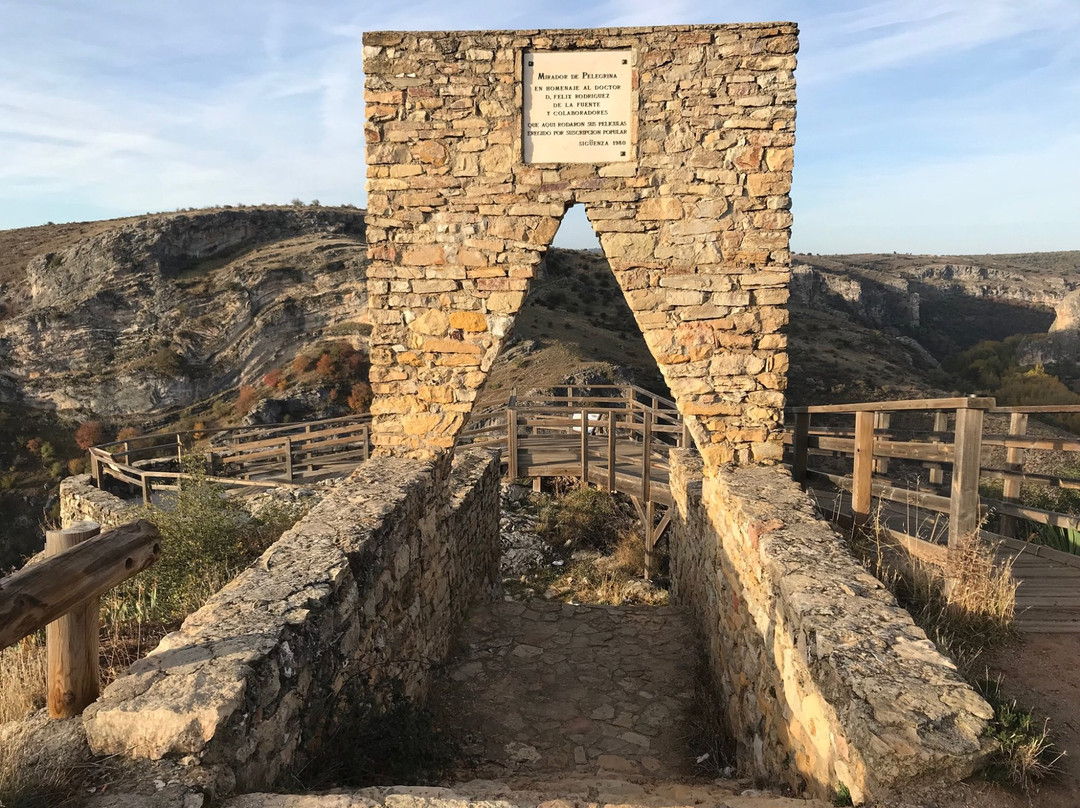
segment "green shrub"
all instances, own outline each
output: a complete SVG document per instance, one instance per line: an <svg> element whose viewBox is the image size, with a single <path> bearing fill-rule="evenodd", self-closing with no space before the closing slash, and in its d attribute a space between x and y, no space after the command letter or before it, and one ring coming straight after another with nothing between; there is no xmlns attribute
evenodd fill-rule
<svg viewBox="0 0 1080 808"><path fill-rule="evenodd" d="M162 556L156 565L122 585L121 597L128 596L144 603L152 597L153 603L145 611L145 620L167 622L180 619L196 609L241 569L255 559L303 514L304 508L277 507L264 510L258 517L251 516L237 500L227 497L223 486L207 479L202 458L192 457L185 462L185 470L190 477L180 480L180 489L168 507L153 505L142 508L136 518L146 518L158 526L162 536Z"/></svg>
<svg viewBox="0 0 1080 808"><path fill-rule="evenodd" d="M995 710L987 733L1000 744L1000 748L992 760L989 770L991 777L1013 783L1028 790L1036 783L1056 771L1057 764L1063 753L1059 752L1051 741L1045 721L1040 723L1029 710L1019 707L1016 701L1006 698L1001 690L1001 678L982 678L976 685L980 693Z"/></svg>

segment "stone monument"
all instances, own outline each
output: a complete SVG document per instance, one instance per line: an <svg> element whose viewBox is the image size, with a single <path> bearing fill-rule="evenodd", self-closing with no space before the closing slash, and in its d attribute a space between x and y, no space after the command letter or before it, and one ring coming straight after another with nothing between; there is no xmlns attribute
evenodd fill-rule
<svg viewBox="0 0 1080 808"><path fill-rule="evenodd" d="M582 202L621 289L707 464L776 462L781 456L781 421L787 365L785 334L789 269L790 189L794 142L797 27L790 23L542 31L374 32L364 35L370 303L374 437L378 453L420 456L452 446L524 300L532 276L569 206Z"/></svg>

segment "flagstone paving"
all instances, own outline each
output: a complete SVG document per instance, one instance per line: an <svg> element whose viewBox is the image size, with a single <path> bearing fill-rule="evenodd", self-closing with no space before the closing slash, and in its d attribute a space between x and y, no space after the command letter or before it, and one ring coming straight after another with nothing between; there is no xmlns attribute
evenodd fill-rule
<svg viewBox="0 0 1080 808"><path fill-rule="evenodd" d="M463 747L466 761L455 775L459 780L553 773L610 774L670 779L693 777L695 756L691 742L699 652L694 632L675 607L597 606L571 605L535 599L477 604L473 609L460 638L459 649L436 684L432 699L437 725L452 734Z"/></svg>

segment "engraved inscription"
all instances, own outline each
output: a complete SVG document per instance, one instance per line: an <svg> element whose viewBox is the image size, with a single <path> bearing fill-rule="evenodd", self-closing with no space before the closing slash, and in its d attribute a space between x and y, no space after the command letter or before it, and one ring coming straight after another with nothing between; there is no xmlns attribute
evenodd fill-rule
<svg viewBox="0 0 1080 808"><path fill-rule="evenodd" d="M632 160L632 53L627 50L603 51L536 51L523 53L523 159L525 163L606 163Z"/></svg>

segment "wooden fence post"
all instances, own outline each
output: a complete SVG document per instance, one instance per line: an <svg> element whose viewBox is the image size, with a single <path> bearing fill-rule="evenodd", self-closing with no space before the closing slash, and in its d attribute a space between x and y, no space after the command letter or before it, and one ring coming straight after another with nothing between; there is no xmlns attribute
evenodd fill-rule
<svg viewBox="0 0 1080 808"><path fill-rule="evenodd" d="M644 502L645 520L644 518L645 538L645 559L644 578L650 581L655 572L655 551L656 535L654 525L654 503L650 500Z"/></svg>
<svg viewBox="0 0 1080 808"><path fill-rule="evenodd" d="M285 471L288 481L292 482L294 479L292 451L292 441L290 437L286 436L283 440L284 446L284 453Z"/></svg>
<svg viewBox="0 0 1080 808"><path fill-rule="evenodd" d="M934 413L933 426L933 430L935 434L931 441L935 442L941 442L940 433L945 433L948 429L948 412L938 410ZM929 482L934 485L941 485L944 479L943 468L941 464L935 464L930 467L929 474Z"/></svg>
<svg viewBox="0 0 1080 808"><path fill-rule="evenodd" d="M642 451L642 503L649 503L651 499L651 453L653 414L651 410L646 410L644 414Z"/></svg>
<svg viewBox="0 0 1080 808"><path fill-rule="evenodd" d="M102 488L103 480L101 465L99 458L92 450L90 453L90 461L91 475L95 486L100 489Z"/></svg>
<svg viewBox="0 0 1080 808"><path fill-rule="evenodd" d="M950 497L948 544L950 548L955 548L964 536L974 534L978 529L980 521L980 506L979 487L983 410L978 408L965 407L956 409L956 421L953 470Z"/></svg>
<svg viewBox="0 0 1080 808"><path fill-rule="evenodd" d="M1020 504L1020 496L1022 484L1022 480L1009 477L1004 478L1002 500L1007 503ZM1022 447L1007 446L1005 469L1018 473L1023 473L1024 450ZM1028 423L1028 413L1014 412L1010 414L1009 436L1022 436L1026 435ZM1010 538L1016 538L1019 528L1020 520L1013 516L1002 514L1000 521L1000 533Z"/></svg>
<svg viewBox="0 0 1080 808"><path fill-rule="evenodd" d="M617 452L616 429L616 416L617 410L613 408L609 411L608 424L608 434L607 438L608 446L608 477L607 484L609 492L614 492L616 489L616 466Z"/></svg>
<svg viewBox="0 0 1080 808"><path fill-rule="evenodd" d="M49 713L52 718L69 718L80 714L99 695L99 598L95 597L82 603L46 627L47 664L48 668L47 701ZM97 522L82 521L73 523L68 529L46 532L46 557L52 557L100 533L100 526Z"/></svg>
<svg viewBox="0 0 1080 808"><path fill-rule="evenodd" d="M587 486L589 482L589 435L588 418L589 412L587 408L581 409L581 447L580 445L581 456L580 473L582 481Z"/></svg>
<svg viewBox="0 0 1080 808"><path fill-rule="evenodd" d="M871 513L873 461L874 417L873 411L860 411L855 413L855 447L852 490L852 508L856 525L862 526L870 521Z"/></svg>
<svg viewBox="0 0 1080 808"><path fill-rule="evenodd" d="M518 475L517 425L517 418L515 406L516 401L516 397L512 395L506 411L508 476L511 481L516 480Z"/></svg>
<svg viewBox="0 0 1080 808"><path fill-rule="evenodd" d="M882 411L874 412L874 426L875 430L888 430L891 424L891 413ZM874 469L875 473L884 474L888 472L889 464L889 459L885 457L875 458L874 465Z"/></svg>
<svg viewBox="0 0 1080 808"><path fill-rule="evenodd" d="M793 480L805 488L808 466L808 453L810 418L810 412L796 411L793 438L793 457L792 474Z"/></svg>

